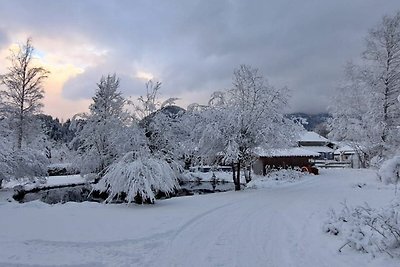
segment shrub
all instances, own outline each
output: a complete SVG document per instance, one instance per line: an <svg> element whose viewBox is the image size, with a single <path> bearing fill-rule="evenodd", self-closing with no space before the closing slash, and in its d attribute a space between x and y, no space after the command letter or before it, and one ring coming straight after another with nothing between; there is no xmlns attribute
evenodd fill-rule
<svg viewBox="0 0 400 267"><path fill-rule="evenodd" d="M339 249L340 253L344 247L349 247L363 252L372 254L374 256L378 253L385 253L393 257L400 258L400 202L394 202L388 206L379 210L374 209L365 204L361 206L349 207L345 204L342 210L338 214L333 210L330 211L330 219L324 224L323 228L325 232L340 236L345 239L345 244Z"/></svg>

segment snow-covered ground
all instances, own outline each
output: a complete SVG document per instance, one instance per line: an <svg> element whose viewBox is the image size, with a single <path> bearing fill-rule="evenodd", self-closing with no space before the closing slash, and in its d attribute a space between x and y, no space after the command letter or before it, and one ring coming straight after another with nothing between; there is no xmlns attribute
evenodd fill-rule
<svg viewBox="0 0 400 267"><path fill-rule="evenodd" d="M319 176L305 175L295 182L286 183L269 181L259 189L175 198L156 202L153 206L128 205L120 204L107 205L89 202L48 205L37 201L21 204L4 202L0 204L0 266L204 266L379 266L399 266L400 262L385 255L376 258L348 249L339 254L338 249L343 243L341 239L322 232L322 227L330 207L339 209L344 200L349 205L361 204L366 201L373 207L381 206L395 197L393 187L377 183L374 172L366 170L338 169L340 170L322 170Z"/></svg>

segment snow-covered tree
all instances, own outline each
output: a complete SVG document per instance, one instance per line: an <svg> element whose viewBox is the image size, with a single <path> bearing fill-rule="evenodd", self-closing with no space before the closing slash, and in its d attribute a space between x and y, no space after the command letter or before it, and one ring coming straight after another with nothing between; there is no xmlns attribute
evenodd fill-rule
<svg viewBox="0 0 400 267"><path fill-rule="evenodd" d="M392 17L388 16L384 16L381 23L370 31L368 36L366 49L362 55L367 61L369 71L368 76L370 86L372 90L371 97L377 102L375 116L378 121L382 122L381 138L384 145L392 145L394 142L398 144L397 135L398 130L397 127L400 123L400 106L397 98L400 93L400 10ZM388 150L387 146L383 148Z"/></svg>
<svg viewBox="0 0 400 267"><path fill-rule="evenodd" d="M16 145L18 149L21 149L23 144L23 140L30 131L31 125L33 124L34 114L41 110L42 105L41 101L44 96L44 91L42 85L43 80L47 78L49 73L45 68L34 65L34 48L32 45L31 39L27 39L26 43L20 47L17 52L11 51L11 56L9 57L11 64L6 74L0 76L1 84L5 86L0 91L3 111L9 119L15 132L17 140Z"/></svg>
<svg viewBox="0 0 400 267"><path fill-rule="evenodd" d="M48 160L45 155L46 139L44 135L39 133L35 135L31 134L29 140L25 140L27 144L20 149L16 149L15 144L15 137L14 132L7 121L4 119L0 121L0 187L1 185L1 180L7 181L12 179L25 178L33 179L47 176L47 168Z"/></svg>
<svg viewBox="0 0 400 267"><path fill-rule="evenodd" d="M135 123L130 126L122 129L116 137L115 143L119 144L116 148L120 156L119 159L106 168L104 175L95 188L108 194L107 203L117 198L121 198L129 202L144 203L153 203L155 199L156 194L160 191L166 194L171 193L178 185L177 178L180 168L176 161L179 156L179 146L177 140L179 135L178 120L179 114L183 109L172 105L175 99L169 99L167 102L161 103L158 98L158 91L161 87L161 83L153 84L150 80L146 85L147 91L145 96L141 96L135 106L136 117L140 119L140 123Z"/></svg>
<svg viewBox="0 0 400 267"><path fill-rule="evenodd" d="M124 131L124 127L129 117L124 108L126 101L119 90L119 80L115 74L101 77L99 84L97 84L98 88L93 99L93 103L89 106L90 114L81 116L85 121L79 125L82 125L72 143L78 144L81 157L77 160L76 164L82 173L100 173L116 159L118 155L117 147L122 141L118 139ZM80 122L76 117L76 121Z"/></svg>
<svg viewBox="0 0 400 267"><path fill-rule="evenodd" d="M12 146L12 142L10 139L10 135L13 133L6 127L8 126L4 123L4 119L0 119L0 189L2 185L2 181L8 180L13 176L14 168L15 170L14 162L12 157L13 151Z"/></svg>
<svg viewBox="0 0 400 267"><path fill-rule="evenodd" d="M150 80L146 85L146 95L139 97L137 103L134 105L136 113L135 115L140 119L139 125L143 130L147 139L148 146L152 155L157 158L165 160L175 166L177 160L182 157L183 153L180 145L181 137L181 118L184 111L182 108L174 105L177 98L170 98L165 101L161 102L159 98L159 91L161 88L161 83L159 82L154 83Z"/></svg>
<svg viewBox="0 0 400 267"><path fill-rule="evenodd" d="M393 17L385 16L380 24L369 31L366 49L363 54L363 62L359 66L349 65L346 70L346 81L339 89L334 104L331 109L333 118L330 123L331 131L331 136L339 140L347 140L357 151L361 151L368 156L374 156L378 159L391 158L381 164L378 175L383 182L397 184L399 180L400 162L400 157L394 155L399 152L400 138L399 132L400 118L400 107L398 99L400 92L400 12L397 12ZM347 246L374 255L378 253L385 253L396 258L400 256L399 252L400 238L399 202L396 198L392 203L379 210L370 207L366 204L354 207L345 206L340 213L332 211L330 219L325 226L325 231L346 238L346 243L338 250L340 251Z"/></svg>
<svg viewBox="0 0 400 267"><path fill-rule="evenodd" d="M345 69L345 79L337 89L337 93L334 100L329 108L333 118L329 122L329 126L330 132L328 136L334 140L346 141L356 152L362 167L367 167L370 155L376 154L381 148L381 140L380 138L381 128L379 123L373 121L371 109L373 99L370 96L370 88L365 80L364 72L357 66L352 63L348 63Z"/></svg>
<svg viewBox="0 0 400 267"><path fill-rule="evenodd" d="M397 185L399 183L400 179L400 156L397 156L385 161L381 166L378 172L378 175L383 182L387 184L393 184Z"/></svg>
<svg viewBox="0 0 400 267"><path fill-rule="evenodd" d="M1 160L0 175L2 179L31 178L39 176L46 176L47 172L47 160L45 156L46 139L43 134L41 124L37 119L36 114L40 111L44 94L42 83L47 76L49 72L36 64L34 57L34 49L29 38L24 45L20 46L17 51L11 51L10 62L7 73L0 75L0 83L2 86L0 89L0 116L1 124L0 129L1 149L0 156Z"/></svg>
<svg viewBox="0 0 400 267"><path fill-rule="evenodd" d="M175 104L175 101L179 99L173 97L161 102L159 98L159 92L161 88L162 83L158 81L154 82L153 80L149 80L145 85L146 89L146 93L144 96L140 96L137 101L134 105L135 114L139 120L144 119L157 111L165 107Z"/></svg>
<svg viewBox="0 0 400 267"><path fill-rule="evenodd" d="M220 144L201 142L206 139L206 133L210 133L215 131L205 131L205 127L213 127L210 125L214 122L212 111L208 106L199 105L194 103L188 106L186 112L184 112L180 118L180 122L179 126L180 130L180 147L183 153L184 166L188 169L191 166L204 163L215 162L218 155L215 153L210 153L210 149L213 151L219 151L212 144L218 145ZM216 140L217 136L215 136Z"/></svg>
<svg viewBox="0 0 400 267"><path fill-rule="evenodd" d="M330 123L331 137L337 140L348 140L359 153L361 159L365 158L365 164L369 158L374 156L383 157L390 157L399 145L400 105L397 99L400 92L400 11L392 17L385 16L380 24L369 32L366 48L363 54L363 63L358 66L350 64L345 68L346 77L345 82L338 89L337 96L330 107L333 118Z"/></svg>
<svg viewBox="0 0 400 267"><path fill-rule="evenodd" d="M123 157L108 168L104 176L96 186L95 188L108 193L107 203L118 197L123 198L129 203L131 202L142 203L154 203L156 194L160 191L167 194L173 192L178 185L176 173L166 161L152 156L149 151L145 152L141 151L132 151L127 153Z"/></svg>
<svg viewBox="0 0 400 267"><path fill-rule="evenodd" d="M286 88L281 89L277 89L269 84L259 73L259 70L246 65L242 65L234 71L233 82L233 87L227 91L214 93L209 101L209 105L203 112L205 124L199 147L203 150L206 155L223 156L223 162L232 164L234 170L233 177L236 186L236 190L240 190L240 168L249 168L255 158L254 149L258 147L267 148L288 146L296 137L296 128L294 123L284 117L284 107L287 105L288 93ZM246 175L246 180L250 181L250 176Z"/></svg>

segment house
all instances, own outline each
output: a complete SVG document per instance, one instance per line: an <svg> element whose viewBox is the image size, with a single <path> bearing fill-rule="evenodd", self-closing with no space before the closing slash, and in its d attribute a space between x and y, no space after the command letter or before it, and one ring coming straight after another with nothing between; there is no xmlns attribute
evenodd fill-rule
<svg viewBox="0 0 400 267"><path fill-rule="evenodd" d="M351 162L355 156L356 154L356 153L355 149L350 146L346 144L342 145L339 145L339 149L338 147L334 152L334 158L336 161L345 162Z"/></svg>
<svg viewBox="0 0 400 267"><path fill-rule="evenodd" d="M346 164L350 167L355 168L360 168L362 165L360 160L360 156L356 149L350 145L343 143L339 143L337 148L334 152L334 157L335 161L340 162L338 163Z"/></svg>
<svg viewBox="0 0 400 267"><path fill-rule="evenodd" d="M318 158L321 154L298 147L292 147L294 148L278 149L274 149L264 150L259 148L255 150L255 154L259 157L253 165L253 169L254 173L260 175L264 175L267 173L267 169L274 168L280 168L297 167L301 168L311 166L313 159Z"/></svg>
<svg viewBox="0 0 400 267"><path fill-rule="evenodd" d="M301 133L298 142L298 146L304 149L314 152L319 153L319 155L318 159L321 160L333 160L334 158L334 150L335 144L326 138L312 131L308 131Z"/></svg>

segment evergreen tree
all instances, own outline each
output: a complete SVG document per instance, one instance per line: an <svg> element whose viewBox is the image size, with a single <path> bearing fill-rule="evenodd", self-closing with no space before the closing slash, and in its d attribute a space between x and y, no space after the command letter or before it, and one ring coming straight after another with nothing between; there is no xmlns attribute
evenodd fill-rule
<svg viewBox="0 0 400 267"><path fill-rule="evenodd" d="M83 116L85 120L83 126L78 132L72 143L79 143L78 150L81 156L79 160L77 160L76 164L82 173L101 173L115 160L118 155L118 150L117 146L122 145L118 140L124 130L124 125L128 119L128 115L124 110L124 106L126 102L119 90L119 80L115 74L101 77L99 84L97 84L98 88L93 99L93 103L89 106L90 114Z"/></svg>

